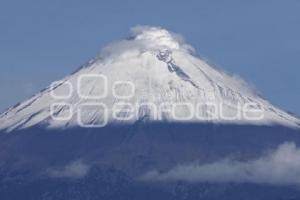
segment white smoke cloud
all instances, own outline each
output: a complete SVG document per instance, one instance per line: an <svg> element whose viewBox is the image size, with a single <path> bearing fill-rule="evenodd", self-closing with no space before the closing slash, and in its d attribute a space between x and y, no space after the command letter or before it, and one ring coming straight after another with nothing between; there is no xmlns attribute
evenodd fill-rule
<svg viewBox="0 0 300 200"><path fill-rule="evenodd" d="M137 26L132 28L131 29L131 38L128 40L123 40L112 43L105 47L101 53L101 57L106 58L112 58L122 56L125 58L130 54L135 55L145 51L155 51L164 49L185 51L188 52L194 52L194 49L190 45L186 43L181 35L168 31L160 27Z"/></svg>
<svg viewBox="0 0 300 200"><path fill-rule="evenodd" d="M63 167L58 169L54 169L50 168L47 170L47 172L50 177L59 178L82 178L88 174L90 167L82 161L80 160L76 160Z"/></svg>
<svg viewBox="0 0 300 200"><path fill-rule="evenodd" d="M142 176L142 180L159 181L173 181L202 182L223 183L221 182L244 183L271 184L280 185L300 185L300 149L293 143L286 142L282 144L274 151L254 160L244 162L227 159L207 164L200 165L198 164L184 165L178 166L165 173L160 173L156 171L151 171Z"/></svg>

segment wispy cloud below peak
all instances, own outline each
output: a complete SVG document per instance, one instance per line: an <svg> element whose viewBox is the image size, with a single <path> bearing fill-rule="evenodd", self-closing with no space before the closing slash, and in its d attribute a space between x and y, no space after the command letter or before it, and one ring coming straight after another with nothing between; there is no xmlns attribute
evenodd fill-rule
<svg viewBox="0 0 300 200"><path fill-rule="evenodd" d="M194 164L178 166L165 173L161 173L155 170L146 173L141 179L151 181L176 181L199 182L222 183L230 182L235 183L251 183L262 184L285 185L300 185L300 148L296 147L295 143L287 142L282 144L275 150L255 160L245 161L246 162L232 160L227 158L222 160L207 164Z"/></svg>

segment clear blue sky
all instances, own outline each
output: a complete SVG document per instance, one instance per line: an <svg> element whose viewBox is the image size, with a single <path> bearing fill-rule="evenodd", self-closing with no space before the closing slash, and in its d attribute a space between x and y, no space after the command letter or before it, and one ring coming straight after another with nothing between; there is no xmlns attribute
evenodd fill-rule
<svg viewBox="0 0 300 200"><path fill-rule="evenodd" d="M170 1L154 0L140 1L92 0L0 0L0 110L3 110L40 90L52 81L59 79L71 72L97 54L105 44L128 35L129 28L136 25L160 26L182 34L190 44L194 46L199 54L206 58L211 62L232 73L238 74L257 88L259 92L273 103L284 109L300 115L300 58L300 0L202 0L188 1L174 0Z"/></svg>

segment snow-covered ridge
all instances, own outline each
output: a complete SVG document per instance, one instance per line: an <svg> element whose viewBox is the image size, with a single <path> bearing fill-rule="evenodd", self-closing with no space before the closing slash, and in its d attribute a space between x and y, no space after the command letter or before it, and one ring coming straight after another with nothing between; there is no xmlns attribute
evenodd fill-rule
<svg viewBox="0 0 300 200"><path fill-rule="evenodd" d="M26 128L39 125L51 128L67 128L77 126L96 127L104 122L108 124L115 123L134 123L142 121L195 122L201 122L249 124L279 124L299 128L300 120L293 116L275 107L257 95L238 80L210 66L204 61L194 56L194 51L192 47L184 42L181 36L157 27L139 27L132 28L132 36L128 39L113 43L104 48L99 56L74 73L48 87L31 98L8 110L0 115L0 129L11 130ZM255 120L247 118L242 112L238 116L239 106L251 105L253 109L260 110L263 117ZM218 109L218 116L211 114ZM175 112L182 117L175 117ZM176 104L176 111L172 110Z"/></svg>

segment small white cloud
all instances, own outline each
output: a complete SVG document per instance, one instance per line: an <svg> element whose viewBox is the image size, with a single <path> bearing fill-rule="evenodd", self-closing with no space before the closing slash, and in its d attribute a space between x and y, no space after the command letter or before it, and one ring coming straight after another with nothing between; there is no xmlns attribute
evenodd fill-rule
<svg viewBox="0 0 300 200"><path fill-rule="evenodd" d="M89 166L81 161L82 160L76 160L61 168L57 169L53 169L51 168L47 170L47 172L50 177L61 178L65 177L68 178L82 178L87 175L88 172L90 168L90 166Z"/></svg>
<svg viewBox="0 0 300 200"><path fill-rule="evenodd" d="M282 144L274 151L255 160L248 161L244 162L227 159L207 164L195 164L178 166L165 173L160 173L155 170L149 172L142 176L142 180L159 181L173 181L202 182L213 182L218 183L222 182L245 183L270 184L281 185L300 185L300 149L293 143L287 143Z"/></svg>

